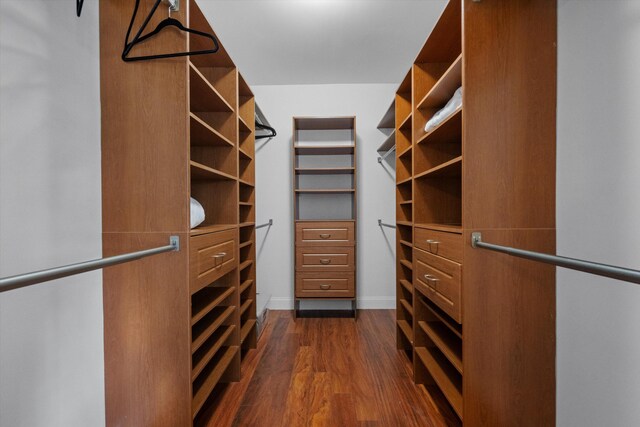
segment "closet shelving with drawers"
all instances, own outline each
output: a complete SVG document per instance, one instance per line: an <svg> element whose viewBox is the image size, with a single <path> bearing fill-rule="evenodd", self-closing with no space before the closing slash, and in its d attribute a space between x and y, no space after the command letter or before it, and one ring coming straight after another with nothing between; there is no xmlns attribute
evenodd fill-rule
<svg viewBox="0 0 640 427"><path fill-rule="evenodd" d="M242 358L256 345L255 202L254 95L222 44L216 54L129 63L120 60L121 41L133 8L127 0L100 2L101 58L103 217L103 242L105 256L152 246L174 234L180 237L180 251L104 270L104 292L106 423L110 425L206 425L225 384L240 380ZM153 38L138 48L146 54L205 49L206 39L178 32L169 32ZM186 0L172 16L188 27L215 34L194 0ZM204 208L205 221L192 230L189 223L189 197L195 198ZM149 25L153 26L167 16L154 16ZM142 7L150 8L153 2L142 0Z"/></svg>
<svg viewBox="0 0 640 427"><path fill-rule="evenodd" d="M398 348L411 358L415 383L424 385L440 405L451 424L483 422L487 424L527 424L533 418L541 425L554 425L555 275L552 267L471 249L470 233L477 230L498 244L551 253L555 250L555 109L549 107L555 105L556 2L514 2L514 7L469 0L451 0L447 5L395 95L396 114L397 334ZM438 124L425 131L425 124L463 87L463 103Z"/></svg>
<svg viewBox="0 0 640 427"><path fill-rule="evenodd" d="M295 237L295 315L302 314L300 305L303 300L333 299L350 301L352 312L355 317L356 301L355 261L356 257L356 150L355 117L294 117L293 162Z"/></svg>

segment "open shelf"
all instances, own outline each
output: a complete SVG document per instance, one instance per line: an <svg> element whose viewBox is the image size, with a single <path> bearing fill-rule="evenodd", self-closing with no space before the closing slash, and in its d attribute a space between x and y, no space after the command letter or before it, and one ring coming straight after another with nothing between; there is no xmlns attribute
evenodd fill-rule
<svg viewBox="0 0 640 427"><path fill-rule="evenodd" d="M228 297L233 294L234 290L233 286L228 288L224 287L209 287L201 290L197 293L198 297L196 302L192 303L192 312L191 323L192 327L196 323Z"/></svg>
<svg viewBox="0 0 640 427"><path fill-rule="evenodd" d="M462 339L463 337L462 330L462 326L456 322L451 319L438 308L432 307L431 303L426 302L424 299L429 297L421 297L417 299L424 305L430 313L434 315L437 319L459 338Z"/></svg>
<svg viewBox="0 0 640 427"><path fill-rule="evenodd" d="M407 268L411 270L413 270L413 268L412 263L406 260L401 260L400 263Z"/></svg>
<svg viewBox="0 0 640 427"><path fill-rule="evenodd" d="M405 320L398 320L397 323L398 326L405 336L408 341L413 344L413 335L412 328L409 323Z"/></svg>
<svg viewBox="0 0 640 427"><path fill-rule="evenodd" d="M412 227L413 225L413 223L408 221L396 221L396 224L402 226L408 227Z"/></svg>
<svg viewBox="0 0 640 427"><path fill-rule="evenodd" d="M403 157L407 155L412 153L412 146L409 146L397 154L399 158L400 157Z"/></svg>
<svg viewBox="0 0 640 427"><path fill-rule="evenodd" d="M238 151L239 151L240 156L241 156L249 160L252 160L253 158L252 156L245 151L244 150L244 149L240 147Z"/></svg>
<svg viewBox="0 0 640 427"><path fill-rule="evenodd" d="M353 154L354 150L355 147L351 145L347 146L315 145L317 146L296 146L294 147L296 154L303 155L330 155Z"/></svg>
<svg viewBox="0 0 640 427"><path fill-rule="evenodd" d="M408 281L403 279L398 280L405 290L406 289L409 293L413 294L413 288L412 284Z"/></svg>
<svg viewBox="0 0 640 427"><path fill-rule="evenodd" d="M436 352L432 352L429 348L421 347L416 347L415 351L419 358L443 393L445 397L449 402L455 411L461 419L463 415L462 411L463 407L462 398L462 379L460 375L447 361L442 355Z"/></svg>
<svg viewBox="0 0 640 427"><path fill-rule="evenodd" d="M451 363L461 375L463 371L462 356L462 342L460 338L453 335L450 330L439 322L431 322L419 321L418 324L423 331L434 344Z"/></svg>
<svg viewBox="0 0 640 427"><path fill-rule="evenodd" d="M445 72L442 76L425 96L418 104L417 109L438 108L443 106L448 102L455 92L462 84L462 54L460 54L450 67Z"/></svg>
<svg viewBox="0 0 640 427"><path fill-rule="evenodd" d="M405 299L400 299L400 302L401 304L408 313L412 316L413 316L413 308L409 302Z"/></svg>
<svg viewBox="0 0 640 427"><path fill-rule="evenodd" d="M189 74L190 82L189 86L190 92L191 112L226 112L230 113L234 111L232 107L193 64L189 61Z"/></svg>
<svg viewBox="0 0 640 427"><path fill-rule="evenodd" d="M461 176L462 160L462 155L449 161L416 175L415 175L414 179L437 177L456 177Z"/></svg>
<svg viewBox="0 0 640 427"><path fill-rule="evenodd" d="M199 227L190 230L190 235L193 236L215 232L227 230L235 228L235 224L221 224L217 225L211 225Z"/></svg>
<svg viewBox="0 0 640 427"><path fill-rule="evenodd" d="M410 177L403 180L399 181L398 181L396 185L401 185L409 183L411 183L413 179L414 178Z"/></svg>
<svg viewBox="0 0 640 427"><path fill-rule="evenodd" d="M441 231L453 233L462 234L462 228L461 224L443 224L427 223L425 224L416 224L417 227L435 230L437 231Z"/></svg>
<svg viewBox="0 0 640 427"><path fill-rule="evenodd" d="M194 417L202 407L209 396L211 392L220 380L222 376L229 366L239 349L236 345L227 348L223 351L219 351L207 366L193 383L192 417Z"/></svg>
<svg viewBox="0 0 640 427"><path fill-rule="evenodd" d="M352 193L356 191L353 189L296 189L295 192L298 193Z"/></svg>
<svg viewBox="0 0 640 427"><path fill-rule="evenodd" d="M241 327L240 341L241 345L245 340L253 328L254 328L256 324L256 320L254 319L250 319Z"/></svg>
<svg viewBox="0 0 640 427"><path fill-rule="evenodd" d="M244 315L244 314L251 305L253 303L253 299L248 299L242 303L240 309L240 314L241 316Z"/></svg>
<svg viewBox="0 0 640 427"><path fill-rule="evenodd" d="M449 142L454 141L461 141L462 137L462 106L456 110L441 123L437 127L426 133L417 140L416 144Z"/></svg>
<svg viewBox="0 0 640 427"><path fill-rule="evenodd" d="M249 280L245 280L240 286L239 289L239 293L241 294L249 288L253 282L253 280L251 279L247 279Z"/></svg>
<svg viewBox="0 0 640 427"><path fill-rule="evenodd" d="M406 201L401 202L398 204L403 205L410 205L414 202L412 200L408 200Z"/></svg>
<svg viewBox="0 0 640 427"><path fill-rule="evenodd" d="M239 224L239 228L241 228L253 226L255 225L255 222L244 222Z"/></svg>
<svg viewBox="0 0 640 427"><path fill-rule="evenodd" d="M192 353L195 353L206 340L226 321L227 321L236 308L235 306L229 306L227 307L215 307L202 319L192 327L192 343L191 345Z"/></svg>
<svg viewBox="0 0 640 427"><path fill-rule="evenodd" d="M213 357L229 338L235 329L235 325L228 325L218 329L196 353L194 353L192 360L192 371L191 380L194 381Z"/></svg>
<svg viewBox="0 0 640 427"><path fill-rule="evenodd" d="M403 240L399 240L400 244L405 246L409 248L413 248L413 244L410 242Z"/></svg>
<svg viewBox="0 0 640 427"><path fill-rule="evenodd" d="M295 168L295 173L298 175L331 175L348 174L352 174L356 171L354 167L339 167L337 168Z"/></svg>
<svg viewBox="0 0 640 427"><path fill-rule="evenodd" d="M248 133L252 131L252 130L248 123L239 115L238 117L238 121L240 126L240 132L246 132Z"/></svg>
<svg viewBox="0 0 640 427"><path fill-rule="evenodd" d="M190 163L191 180L216 181L225 180L232 181L237 179L231 175L218 170L214 169L191 160Z"/></svg>
<svg viewBox="0 0 640 427"><path fill-rule="evenodd" d="M250 187L255 187L255 184L245 180L239 179L238 182L242 185Z"/></svg>
<svg viewBox="0 0 640 427"><path fill-rule="evenodd" d="M398 129L406 130L410 130L411 129L411 125L412 113L409 113L409 114L402 122L398 127Z"/></svg>
<svg viewBox="0 0 640 427"><path fill-rule="evenodd" d="M193 113L189 113L190 125L190 142L192 146L211 146L234 147L234 143Z"/></svg>
<svg viewBox="0 0 640 427"><path fill-rule="evenodd" d="M392 149L395 145L395 140L396 132L394 128L390 134L381 145L377 148L378 153L383 153L388 151Z"/></svg>
<svg viewBox="0 0 640 427"><path fill-rule="evenodd" d="M239 269L239 271L241 271L245 269L253 264L253 260L247 260L240 264Z"/></svg>
<svg viewBox="0 0 640 427"><path fill-rule="evenodd" d="M250 246L253 242L253 240L250 240L239 244L239 248L241 249L245 247Z"/></svg>

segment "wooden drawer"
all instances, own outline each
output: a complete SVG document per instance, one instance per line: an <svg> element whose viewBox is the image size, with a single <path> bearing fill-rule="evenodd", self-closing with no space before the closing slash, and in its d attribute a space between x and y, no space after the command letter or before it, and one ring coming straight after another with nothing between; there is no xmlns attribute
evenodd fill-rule
<svg viewBox="0 0 640 427"><path fill-rule="evenodd" d="M302 273L298 272L296 275L296 282L295 289L297 298L333 298L338 297L351 298L355 297L355 293L354 272L312 272Z"/></svg>
<svg viewBox="0 0 640 427"><path fill-rule="evenodd" d="M457 262L462 264L462 253L463 243L461 234L438 231L415 227L415 237L414 246L428 252Z"/></svg>
<svg viewBox="0 0 640 427"><path fill-rule="evenodd" d="M237 229L232 229L219 232L190 237L190 288L192 294L203 288L238 266L236 253L237 249Z"/></svg>
<svg viewBox="0 0 640 427"><path fill-rule="evenodd" d="M414 249L414 266L415 278L414 282L416 289L429 298L456 321L462 324L461 297L461 265L446 259L418 249Z"/></svg>
<svg viewBox="0 0 640 427"><path fill-rule="evenodd" d="M296 248L296 271L354 271L355 262L354 257L354 247L327 247L329 246L313 247L303 246Z"/></svg>
<svg viewBox="0 0 640 427"><path fill-rule="evenodd" d="M345 246L354 245L355 239L355 231L354 222L335 222L296 222L296 245L329 246Z"/></svg>

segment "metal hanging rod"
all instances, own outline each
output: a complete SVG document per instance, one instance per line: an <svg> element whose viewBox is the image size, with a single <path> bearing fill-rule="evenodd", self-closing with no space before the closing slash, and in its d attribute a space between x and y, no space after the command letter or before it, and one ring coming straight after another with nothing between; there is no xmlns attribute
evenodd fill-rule
<svg viewBox="0 0 640 427"><path fill-rule="evenodd" d="M381 164L384 159L390 155L390 153L394 152L396 150L396 146L394 145L383 155L378 157L378 163L380 163Z"/></svg>
<svg viewBox="0 0 640 427"><path fill-rule="evenodd" d="M597 275L634 283L640 284L640 271L626 268L560 256L546 254L483 242L480 231L471 233L471 244L473 248L482 248L507 254L522 258L554 265L561 267L589 273Z"/></svg>
<svg viewBox="0 0 640 427"><path fill-rule="evenodd" d="M49 269L17 275L4 278L0 278L0 293L44 282L103 268L132 261L161 253L180 250L179 240L179 236L170 236L169 241L169 245L125 254L57 267Z"/></svg>
<svg viewBox="0 0 640 427"><path fill-rule="evenodd" d="M273 224L273 219L268 219L270 220L266 223L259 225L255 227L257 229L265 227L271 227Z"/></svg>
<svg viewBox="0 0 640 427"><path fill-rule="evenodd" d="M381 219L378 219L378 225L381 227L387 227L396 229L396 225L383 223Z"/></svg>

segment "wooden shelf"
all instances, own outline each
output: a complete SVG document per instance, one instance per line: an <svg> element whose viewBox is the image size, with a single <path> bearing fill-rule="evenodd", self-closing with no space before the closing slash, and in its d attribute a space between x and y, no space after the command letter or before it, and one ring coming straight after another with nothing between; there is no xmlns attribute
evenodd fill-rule
<svg viewBox="0 0 640 427"><path fill-rule="evenodd" d="M422 298L417 299L439 320L460 339L463 339L462 327L461 325L452 320L446 315L441 313L439 309L434 308Z"/></svg>
<svg viewBox="0 0 640 427"><path fill-rule="evenodd" d="M238 182L242 185L248 186L251 187L255 187L255 184L245 180L239 179Z"/></svg>
<svg viewBox="0 0 640 427"><path fill-rule="evenodd" d="M353 189L297 189L296 188L295 193L311 193L309 194L317 193L315 194L322 193L353 193L356 191Z"/></svg>
<svg viewBox="0 0 640 427"><path fill-rule="evenodd" d="M247 260L240 264L239 269L239 271L241 271L245 269L250 266L253 262L253 260Z"/></svg>
<svg viewBox="0 0 640 427"><path fill-rule="evenodd" d="M390 134L381 145L377 148L378 153L383 153L387 152L392 149L395 145L395 138L396 132L394 128L393 130Z"/></svg>
<svg viewBox="0 0 640 427"><path fill-rule="evenodd" d="M232 287L228 288L220 287L210 287L200 290L198 293L197 303L192 303L191 313L192 311L191 323L192 327L196 323L228 297L233 294L235 289ZM209 302L203 302L200 300L209 300Z"/></svg>
<svg viewBox="0 0 640 427"><path fill-rule="evenodd" d="M253 160L253 157L245 151L240 147L238 151L239 151L240 156L245 158L249 160Z"/></svg>
<svg viewBox="0 0 640 427"><path fill-rule="evenodd" d="M398 129L407 130L411 130L411 126L412 122L411 121L412 117L412 113L409 113L409 114L402 122L398 127Z"/></svg>
<svg viewBox="0 0 640 427"><path fill-rule="evenodd" d="M409 292L412 294L413 294L413 288L412 284L408 281L403 279L400 279L399 281L402 286Z"/></svg>
<svg viewBox="0 0 640 427"><path fill-rule="evenodd" d="M253 299L247 299L246 301L241 304L240 311L240 315L242 316L251 305L253 303Z"/></svg>
<svg viewBox="0 0 640 427"><path fill-rule="evenodd" d="M254 204L250 202L239 202L239 206L247 207L251 207L255 205Z"/></svg>
<svg viewBox="0 0 640 427"><path fill-rule="evenodd" d="M355 129L355 117L295 117L294 120L296 130L318 130Z"/></svg>
<svg viewBox="0 0 640 427"><path fill-rule="evenodd" d="M462 411L463 407L462 396L462 380L459 373L446 361L443 356L436 353L432 353L428 348L422 347L416 347L415 351L419 358L431 375L455 411L461 419L463 415Z"/></svg>
<svg viewBox="0 0 640 427"><path fill-rule="evenodd" d="M236 308L235 306L230 306L226 307L216 307L209 312L202 320L194 325L192 329L192 342L191 346L192 354L196 352L201 345L229 318Z"/></svg>
<svg viewBox="0 0 640 427"><path fill-rule="evenodd" d="M414 179L438 177L456 177L461 176L462 160L462 156L459 156L451 160L421 173L415 175Z"/></svg>
<svg viewBox="0 0 640 427"><path fill-rule="evenodd" d="M416 227L435 230L437 231L441 231L453 233L462 234L462 226L459 224L444 224L426 223L424 224L416 224Z"/></svg>
<svg viewBox="0 0 640 427"><path fill-rule="evenodd" d="M412 328L406 320L398 320L397 323L398 326L405 336L408 341L412 344L413 344L413 333Z"/></svg>
<svg viewBox="0 0 640 427"><path fill-rule="evenodd" d="M213 359L210 363L211 367L204 370L201 376L197 378L194 384L194 388L192 406L192 416L195 417L199 410L200 410L214 388L217 384L237 353L239 348L236 346L230 346L220 356Z"/></svg>
<svg viewBox="0 0 640 427"><path fill-rule="evenodd" d="M247 279L249 280L245 280L240 286L239 289L239 293L241 294L249 288L253 282L253 280L251 279Z"/></svg>
<svg viewBox="0 0 640 427"><path fill-rule="evenodd" d="M215 169L209 167L201 164L194 161L190 161L190 171L192 180L209 181L222 181L220 180L234 181L236 178L231 175Z"/></svg>
<svg viewBox="0 0 640 427"><path fill-rule="evenodd" d="M412 227L413 225L413 223L408 221L396 221L396 224L401 226Z"/></svg>
<svg viewBox="0 0 640 427"><path fill-rule="evenodd" d="M409 154L412 154L412 146L409 146L401 152L398 153L398 157L400 158L405 156Z"/></svg>
<svg viewBox="0 0 640 427"><path fill-rule="evenodd" d="M400 302L401 304L408 313L412 316L413 316L413 308L409 302L405 299L400 299Z"/></svg>
<svg viewBox="0 0 640 427"><path fill-rule="evenodd" d="M249 246L254 243L252 242L254 241L251 240L244 242L240 244L239 245L239 249L241 249L245 247Z"/></svg>
<svg viewBox="0 0 640 427"><path fill-rule="evenodd" d="M343 168L295 168L296 175L330 175L351 174L355 173L355 167L345 167Z"/></svg>
<svg viewBox="0 0 640 427"><path fill-rule="evenodd" d="M399 243L410 248L413 248L413 244L410 242L404 240L400 240Z"/></svg>
<svg viewBox="0 0 640 427"><path fill-rule="evenodd" d="M192 365L193 365L191 377L191 381L193 382L206 366L231 335L235 329L235 325L230 325L219 328L214 335L210 338L211 344L210 346L204 346L197 351L193 356Z"/></svg>
<svg viewBox="0 0 640 427"><path fill-rule="evenodd" d="M462 85L462 54L460 54L450 67L445 72L442 76L425 96L418 104L417 109L431 109L443 107L451 98L456 90Z"/></svg>
<svg viewBox="0 0 640 427"><path fill-rule="evenodd" d="M235 110L231 106L194 65L189 61L189 76L190 82L189 86L191 107L190 108L192 112L226 112L231 113Z"/></svg>
<svg viewBox="0 0 640 427"><path fill-rule="evenodd" d="M410 205L414 202L412 200L408 200L408 201L401 202L398 204L403 205Z"/></svg>
<svg viewBox="0 0 640 427"><path fill-rule="evenodd" d="M413 270L413 268L412 263L406 260L401 260L400 263L407 268L411 270Z"/></svg>
<svg viewBox="0 0 640 427"><path fill-rule="evenodd" d="M250 319L242 326L241 331L240 344L244 343L245 340L251 331L255 326L256 324L256 320L254 319Z"/></svg>
<svg viewBox="0 0 640 427"><path fill-rule="evenodd" d="M239 224L239 228L243 228L253 226L255 225L255 222L244 222Z"/></svg>
<svg viewBox="0 0 640 427"><path fill-rule="evenodd" d="M324 146L296 146L294 147L296 154L303 155L345 155L354 153L354 146L334 146L326 145Z"/></svg>
<svg viewBox="0 0 640 427"><path fill-rule="evenodd" d="M394 128L395 124L395 99L385 113L381 120L377 126L378 129L383 129Z"/></svg>
<svg viewBox="0 0 640 427"><path fill-rule="evenodd" d="M248 133L252 132L252 130L248 123L239 115L238 116L239 128L240 132L244 132Z"/></svg>
<svg viewBox="0 0 640 427"><path fill-rule="evenodd" d="M195 236L210 233L227 230L231 229L236 228L236 224L220 224L218 225L209 225L195 228L190 230L190 236Z"/></svg>
<svg viewBox="0 0 640 427"><path fill-rule="evenodd" d="M444 142L462 142L462 107L460 107L435 128L418 138L416 144L421 144L425 143L434 144Z"/></svg>
<svg viewBox="0 0 640 427"><path fill-rule="evenodd" d="M461 375L463 371L462 354L462 340L456 336L452 336L451 331L439 322L431 322L419 321L418 323L420 327L429 338L449 361Z"/></svg>
<svg viewBox="0 0 640 427"><path fill-rule="evenodd" d="M233 148L235 146L234 143L219 132L210 126L196 115L193 113L189 113L190 125L190 142L191 146L217 146Z"/></svg>
<svg viewBox="0 0 640 427"><path fill-rule="evenodd" d="M411 183L413 179L414 178L410 177L403 180L399 181L398 181L396 185L401 185L409 183Z"/></svg>

